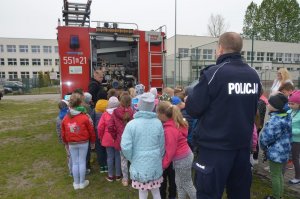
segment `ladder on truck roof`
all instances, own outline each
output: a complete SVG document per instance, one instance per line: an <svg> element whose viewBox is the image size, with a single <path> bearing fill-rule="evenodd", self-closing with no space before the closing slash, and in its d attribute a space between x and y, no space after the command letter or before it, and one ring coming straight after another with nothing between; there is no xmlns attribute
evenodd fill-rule
<svg viewBox="0 0 300 199"><path fill-rule="evenodd" d="M88 26L89 28L90 24L90 8L92 1L93 0L87 0L87 3L72 3L67 1L69 0L63 0L64 4L63 11L63 21L64 21L66 26L83 26L81 27Z"/></svg>
<svg viewBox="0 0 300 199"><path fill-rule="evenodd" d="M165 76L165 55L164 44L165 36L161 36L161 32L152 31L150 32L149 32L146 38L148 41L148 48L149 76L149 80L148 84L149 88L154 87L156 87L158 91L162 91L165 80L164 78Z"/></svg>

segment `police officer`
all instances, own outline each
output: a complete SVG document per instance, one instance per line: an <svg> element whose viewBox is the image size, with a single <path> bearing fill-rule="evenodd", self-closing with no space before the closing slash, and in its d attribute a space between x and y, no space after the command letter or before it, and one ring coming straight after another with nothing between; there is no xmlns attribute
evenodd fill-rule
<svg viewBox="0 0 300 199"><path fill-rule="evenodd" d="M256 71L243 61L240 53L243 46L243 40L239 34L232 32L228 32L221 35L218 42L217 57L216 65L211 66L205 69L200 77L199 82L194 88L192 94L187 98L186 107L187 113L193 117L199 120L194 133L193 140L194 144L198 151L198 156L194 166L196 173L196 178L197 198L206 199L221 199L225 187L229 199L250 199L250 189L252 177L250 164L249 160L250 156L250 146L252 135L253 127L261 86L259 77Z"/></svg>

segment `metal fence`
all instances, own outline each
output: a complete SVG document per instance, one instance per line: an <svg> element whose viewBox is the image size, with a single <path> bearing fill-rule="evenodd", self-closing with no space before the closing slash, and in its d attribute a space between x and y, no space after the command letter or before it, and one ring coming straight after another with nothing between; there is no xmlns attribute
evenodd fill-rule
<svg viewBox="0 0 300 199"><path fill-rule="evenodd" d="M253 62L253 68L255 68L259 75L262 84L266 92L269 92L271 86L272 86L274 79L276 79L278 69L284 67L288 70L296 88L300 88L300 63L287 63ZM176 86L182 86L184 87L190 84L195 80L199 79L201 70L210 65L215 64L215 60L202 60L192 59L192 57L188 57L184 58L178 58L176 62ZM174 87L174 56L170 54L166 59L165 85L170 87Z"/></svg>

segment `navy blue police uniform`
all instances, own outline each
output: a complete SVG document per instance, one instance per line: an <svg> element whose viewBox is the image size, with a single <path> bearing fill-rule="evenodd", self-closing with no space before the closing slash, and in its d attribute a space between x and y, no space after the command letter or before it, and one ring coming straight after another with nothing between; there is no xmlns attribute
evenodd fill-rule
<svg viewBox="0 0 300 199"><path fill-rule="evenodd" d="M186 107L187 113L193 117L198 119L197 127L193 133L193 143L198 152L197 159L194 164L196 172L196 178L197 198L206 199L221 199L225 186L228 198L233 199L250 199L250 189L252 178L250 160L250 144L252 137L253 127L261 85L257 72L242 60L240 53L228 53L220 56L217 60L216 65L208 67L203 71L198 83L194 88L192 94L187 98Z"/></svg>

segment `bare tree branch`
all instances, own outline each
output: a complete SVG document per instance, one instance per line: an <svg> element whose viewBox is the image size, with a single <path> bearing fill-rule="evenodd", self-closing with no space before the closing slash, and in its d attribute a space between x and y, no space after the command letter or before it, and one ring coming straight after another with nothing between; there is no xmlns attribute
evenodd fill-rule
<svg viewBox="0 0 300 199"><path fill-rule="evenodd" d="M219 14L215 15L211 14L210 19L209 17L209 22L207 27L208 27L209 34L214 37L219 37L222 33L226 32L229 26L225 24L225 20L224 17Z"/></svg>

